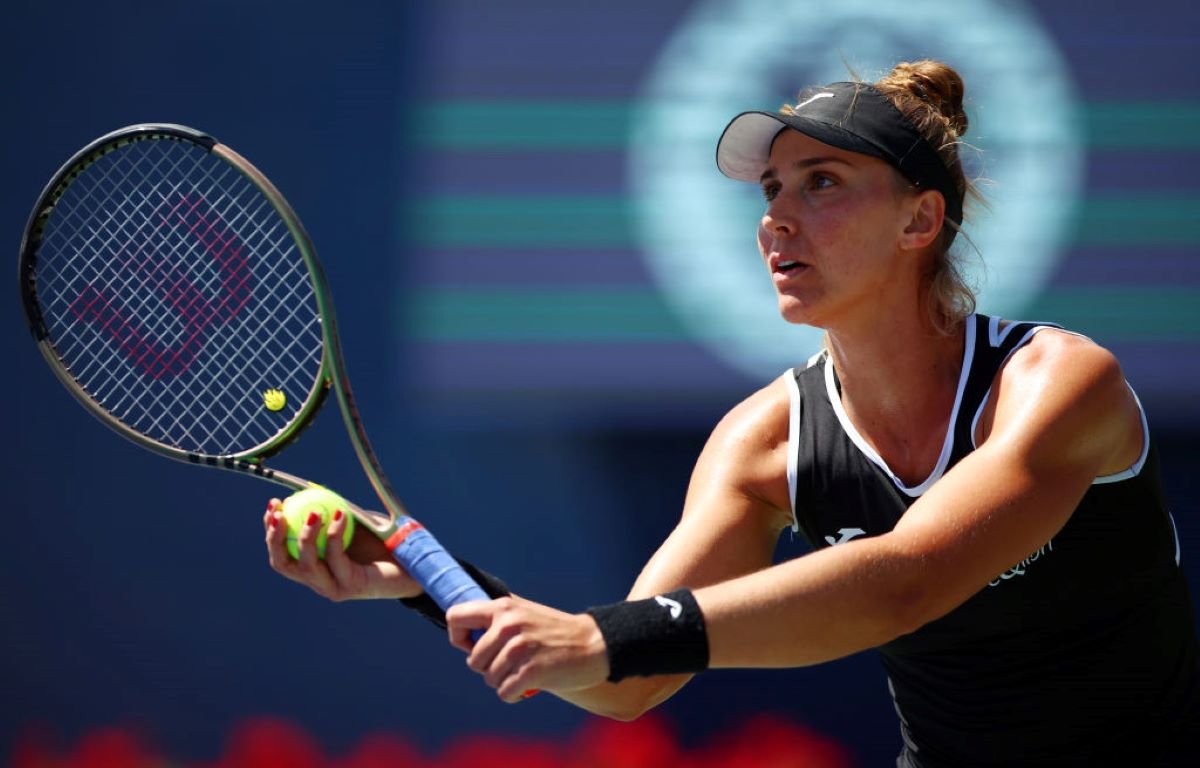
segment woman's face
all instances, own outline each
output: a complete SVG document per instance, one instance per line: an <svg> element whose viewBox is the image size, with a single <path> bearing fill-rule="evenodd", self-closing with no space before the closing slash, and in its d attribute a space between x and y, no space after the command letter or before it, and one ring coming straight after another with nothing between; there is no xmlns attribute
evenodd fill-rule
<svg viewBox="0 0 1200 768"><path fill-rule="evenodd" d="M919 269L911 255L902 259L901 236L911 220L915 196L905 193L906 181L884 160L831 147L791 129L785 129L774 142L762 184L766 205L758 231L758 244L777 291L780 312L787 321L826 328L853 321L854 313L887 311L898 302L912 302L916 294L908 278L916 279Z"/></svg>

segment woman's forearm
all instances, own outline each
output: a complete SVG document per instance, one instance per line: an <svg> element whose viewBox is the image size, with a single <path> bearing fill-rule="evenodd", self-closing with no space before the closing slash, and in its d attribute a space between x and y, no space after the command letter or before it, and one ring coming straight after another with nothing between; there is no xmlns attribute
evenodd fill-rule
<svg viewBox="0 0 1200 768"><path fill-rule="evenodd" d="M709 645L710 667L739 668L775 668L804 666L840 658L884 643L920 625L922 582L912 563L880 537L822 550L736 579L696 590L694 594L704 615Z"/></svg>

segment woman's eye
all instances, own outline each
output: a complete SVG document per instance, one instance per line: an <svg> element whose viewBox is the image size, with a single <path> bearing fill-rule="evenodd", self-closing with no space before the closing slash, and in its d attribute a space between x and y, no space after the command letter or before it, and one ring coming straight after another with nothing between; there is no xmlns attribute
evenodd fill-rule
<svg viewBox="0 0 1200 768"><path fill-rule="evenodd" d="M807 184L807 189L814 190L822 190L836 185L836 180L831 176L821 173L814 173L801 183ZM765 200L769 202L775 199L778 195L781 189L781 184L777 182L762 185L762 193Z"/></svg>
<svg viewBox="0 0 1200 768"><path fill-rule="evenodd" d="M829 176L819 173L813 175L810 181L811 188L816 189L823 189L834 185L835 181Z"/></svg>

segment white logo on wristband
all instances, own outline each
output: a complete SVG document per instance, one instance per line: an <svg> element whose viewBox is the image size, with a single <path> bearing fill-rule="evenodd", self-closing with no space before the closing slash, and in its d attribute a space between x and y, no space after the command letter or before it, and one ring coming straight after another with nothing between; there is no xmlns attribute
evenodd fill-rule
<svg viewBox="0 0 1200 768"><path fill-rule="evenodd" d="M669 609L671 620L678 619L682 612L682 605L677 601L660 595L654 598L657 603L662 606Z"/></svg>

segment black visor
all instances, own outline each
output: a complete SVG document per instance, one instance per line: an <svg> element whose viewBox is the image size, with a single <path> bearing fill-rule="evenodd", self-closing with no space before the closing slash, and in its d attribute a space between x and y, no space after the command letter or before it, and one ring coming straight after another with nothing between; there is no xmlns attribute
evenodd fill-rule
<svg viewBox="0 0 1200 768"><path fill-rule="evenodd" d="M830 146L883 159L894 167L917 188L940 191L946 202L945 218L959 225L962 221L962 197L937 152L881 92L866 83L837 82L811 91L791 110L796 113L745 112L735 117L724 130L717 147L716 158L720 171L730 178L757 183L767 168L771 146L781 130L791 128Z"/></svg>

